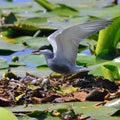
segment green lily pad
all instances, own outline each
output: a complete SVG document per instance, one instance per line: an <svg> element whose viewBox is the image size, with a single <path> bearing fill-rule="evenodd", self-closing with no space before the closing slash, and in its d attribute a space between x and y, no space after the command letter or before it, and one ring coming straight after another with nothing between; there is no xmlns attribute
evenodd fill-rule
<svg viewBox="0 0 120 120"><path fill-rule="evenodd" d="M96 58L93 54L93 57L92 55L88 56L90 55L81 54L77 54L77 61L76 61L78 65L84 65L88 66L93 65L96 63Z"/></svg>
<svg viewBox="0 0 120 120"><path fill-rule="evenodd" d="M86 8L88 9L84 8L83 10L83 8L78 10L80 10L80 15L85 16L87 15L92 16L99 18L106 19L112 19L118 17L119 17L120 13L120 9L119 11L120 7L120 5L115 5L117 6L114 6L106 8L101 8L103 9L97 8Z"/></svg>
<svg viewBox="0 0 120 120"><path fill-rule="evenodd" d="M25 37L19 37L15 39L15 43L22 43L23 41L27 43L31 49L32 48L37 49L44 45L49 45L50 44L47 39L46 37L37 37L35 38L27 36L23 36Z"/></svg>
<svg viewBox="0 0 120 120"><path fill-rule="evenodd" d="M106 63L101 66L104 78L111 80L114 80L112 81L119 79L120 79L120 76L118 72L118 67L114 65L109 63Z"/></svg>
<svg viewBox="0 0 120 120"><path fill-rule="evenodd" d="M3 55L9 54L15 52L16 51L20 51L25 49L25 47L21 44L16 44L8 43L7 41L1 40L0 41L0 52L1 50L0 54Z"/></svg>
<svg viewBox="0 0 120 120"><path fill-rule="evenodd" d="M11 71L17 75L18 76L24 77L26 75L26 71L27 72L34 75L39 76L50 76L48 75L52 72L49 68L45 67L41 67L40 69L30 68L24 66L20 66L20 67L11 68Z"/></svg>
<svg viewBox="0 0 120 120"><path fill-rule="evenodd" d="M112 107L117 109L120 110L120 99L114 99L116 100L112 100L105 104L105 106Z"/></svg>
<svg viewBox="0 0 120 120"><path fill-rule="evenodd" d="M11 67L16 67L21 66L25 66L25 63L15 62L10 62L9 65Z"/></svg>
<svg viewBox="0 0 120 120"><path fill-rule="evenodd" d="M77 9L71 7L64 4L59 4L60 7L57 8L52 11L52 13L54 13L61 16L65 16L69 17L70 16L74 16L78 15L79 11L78 13Z"/></svg>
<svg viewBox="0 0 120 120"><path fill-rule="evenodd" d="M0 59L0 69L4 69L9 67L9 65L5 59L1 58Z"/></svg>
<svg viewBox="0 0 120 120"><path fill-rule="evenodd" d="M8 119L14 120L18 120L16 116L10 111L7 109L0 107L0 119L3 120L10 120Z"/></svg>
<svg viewBox="0 0 120 120"><path fill-rule="evenodd" d="M64 103L50 104L43 104L33 105L29 105L29 106L25 108L24 106L19 106L11 108L9 109L13 112L18 112L20 113L24 111L24 114L26 111L26 113L30 112L34 114L31 114L32 118L35 118L35 114L34 111L38 111L40 114L41 112L44 113L46 111L48 113L54 110L58 111L62 111L59 113L63 114L62 113L64 114L66 109L67 110L71 108L70 107L74 110L75 114L82 114L82 118L88 117L89 116L93 118L93 119L102 120L119 120L119 117L115 117L111 116L118 110L116 109L111 107L101 106L97 106L95 105L99 102L72 102L68 103ZM48 116L50 115L52 119L53 116L50 114L47 114ZM47 120L50 120L48 119L46 115L46 118ZM57 117L53 117L57 119Z"/></svg>
<svg viewBox="0 0 120 120"><path fill-rule="evenodd" d="M20 57L20 61L24 63L28 66L34 67L39 66L47 65L45 59L43 55L42 55L28 54Z"/></svg>

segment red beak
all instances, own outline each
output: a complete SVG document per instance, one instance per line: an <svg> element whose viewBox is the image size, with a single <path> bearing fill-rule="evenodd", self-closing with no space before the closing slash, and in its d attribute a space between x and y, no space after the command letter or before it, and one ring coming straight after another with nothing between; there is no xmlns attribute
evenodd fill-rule
<svg viewBox="0 0 120 120"><path fill-rule="evenodd" d="M36 53L40 51L41 50L36 50L32 51L32 53Z"/></svg>

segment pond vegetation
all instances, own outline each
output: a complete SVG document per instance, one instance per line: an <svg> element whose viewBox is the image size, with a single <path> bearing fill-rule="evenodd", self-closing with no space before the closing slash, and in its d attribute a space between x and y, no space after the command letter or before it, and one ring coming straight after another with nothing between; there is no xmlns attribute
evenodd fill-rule
<svg viewBox="0 0 120 120"><path fill-rule="evenodd" d="M120 36L120 6L110 1L100 0L101 1L93 0L86 1L84 0L60 0L48 0L50 1L42 0L34 0L31 2L20 3L14 2L2 2L0 5L0 74L1 78L0 83L0 106L6 106L18 117L16 118L13 114L9 113L13 118L12 120L16 119L23 120L44 120L44 119L48 120L52 119L59 120L89 120L89 119L93 120L97 119L102 120L116 120L120 119L120 50L120 42L119 44ZM45 60L42 55L38 55L32 54L33 50L38 48L43 45L49 45L49 42L47 41L47 37L56 30L62 28L62 29L73 25L88 22L86 21L103 20L101 19L112 20L112 22L106 29L102 30L98 33L94 34L80 42L79 45L76 63L82 66L86 66L92 69L89 73L86 73L78 75L73 75L66 78L59 74L53 72L48 68ZM5 115L8 111L2 110ZM110 99L112 101L109 104ZM100 101L98 102L92 102L94 101ZM6 117L5 120L9 120ZM9 107L14 106L16 107Z"/></svg>

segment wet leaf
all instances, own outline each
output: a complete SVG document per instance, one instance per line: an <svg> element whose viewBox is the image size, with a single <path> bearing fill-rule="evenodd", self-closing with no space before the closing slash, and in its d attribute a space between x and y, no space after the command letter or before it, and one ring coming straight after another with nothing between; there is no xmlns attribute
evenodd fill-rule
<svg viewBox="0 0 120 120"><path fill-rule="evenodd" d="M16 74L10 70L8 70L2 75L2 79L3 78L16 79L18 78Z"/></svg>
<svg viewBox="0 0 120 120"><path fill-rule="evenodd" d="M59 4L60 7L57 8L52 11L52 13L55 13L61 16L69 16L67 17L71 16L75 16L78 15L79 12L74 8L71 7L64 4Z"/></svg>
<svg viewBox="0 0 120 120"><path fill-rule="evenodd" d="M20 106L12 108L9 108L14 112L23 112L21 111L27 112L38 111L38 107L39 109L39 111L44 112L44 111L49 109L49 112L55 110L59 111L62 110L66 110L70 109L71 106L73 110L74 110L75 114L82 114L82 118L84 118L90 116L95 119L102 120L119 120L119 117L112 117L112 113L113 115L117 110L115 108L102 106L96 106L97 102L72 102L70 103L66 103L50 104L44 104L34 105L30 105L26 108L23 107L25 106ZM65 111L62 112L65 113ZM54 118L56 118L55 116Z"/></svg>
<svg viewBox="0 0 120 120"><path fill-rule="evenodd" d="M0 69L4 69L9 67L9 65L5 59L1 58L0 59Z"/></svg>
<svg viewBox="0 0 120 120"><path fill-rule="evenodd" d="M73 86L69 87L71 86L66 87L68 86L64 86L60 87L60 89L56 91L57 93L64 94L71 93L77 91L78 88L76 87L71 87Z"/></svg>
<svg viewBox="0 0 120 120"><path fill-rule="evenodd" d="M96 47L96 54L101 57L105 58L105 56L111 56L111 58L114 58L115 54L115 50L120 38L120 27L119 29L120 23L120 18L116 18L111 24L112 25L110 25L105 29L100 31L99 37L98 39L98 43ZM109 43L109 44L106 43L110 42ZM103 52L104 50L104 54Z"/></svg>
<svg viewBox="0 0 120 120"><path fill-rule="evenodd" d="M3 120L10 120L8 119L14 120L18 120L14 114L10 111L7 109L0 107L0 119Z"/></svg>
<svg viewBox="0 0 120 120"><path fill-rule="evenodd" d="M57 6L46 0L35 0L38 4L44 7L47 11L51 11L55 9Z"/></svg>
<svg viewBox="0 0 120 120"><path fill-rule="evenodd" d="M24 63L28 66L35 67L40 66L47 65L45 59L43 55L42 55L29 54L21 56L20 61Z"/></svg>
<svg viewBox="0 0 120 120"><path fill-rule="evenodd" d="M19 37L15 39L15 43L22 43L23 41L27 43L31 49L32 48L37 49L44 45L49 45L50 44L47 39L46 37L37 37L35 38L27 36L25 37Z"/></svg>
<svg viewBox="0 0 120 120"><path fill-rule="evenodd" d="M81 9L80 10L80 15L83 15L81 16L85 15L86 17L86 15L93 16L98 18L107 19L112 19L116 17L119 17L120 13L119 8L120 10L120 5L115 5L117 6L114 6L106 8L101 8L103 9L99 8L97 8L91 7L93 8L89 8L85 9L87 8Z"/></svg>
<svg viewBox="0 0 120 120"><path fill-rule="evenodd" d="M109 101L109 102L105 104L105 106L112 107L117 109L120 110L120 99L114 99L116 100Z"/></svg>
<svg viewBox="0 0 120 120"><path fill-rule="evenodd" d="M12 52L24 50L26 48L21 44L14 44L6 42L7 41L0 40L0 51L3 51L1 52L0 53L1 55L5 54L4 55Z"/></svg>
<svg viewBox="0 0 120 120"><path fill-rule="evenodd" d="M93 55L89 55L91 56L84 54L77 54L77 61L76 61L78 65L83 65L88 66L96 64L96 57Z"/></svg>
<svg viewBox="0 0 120 120"><path fill-rule="evenodd" d="M33 74L37 76L42 76L49 75L52 71L48 68L44 67L38 68L40 69L31 68L27 67L29 68L21 66L16 68L11 68L12 71L19 76L25 76L27 71L28 72L31 74ZM2 71L1 70L1 72L2 72Z"/></svg>
<svg viewBox="0 0 120 120"><path fill-rule="evenodd" d="M118 71L118 67L114 65L109 63L106 63L101 66L102 68L102 70L104 78L111 80L114 80L112 81L119 79L120 79L120 76Z"/></svg>

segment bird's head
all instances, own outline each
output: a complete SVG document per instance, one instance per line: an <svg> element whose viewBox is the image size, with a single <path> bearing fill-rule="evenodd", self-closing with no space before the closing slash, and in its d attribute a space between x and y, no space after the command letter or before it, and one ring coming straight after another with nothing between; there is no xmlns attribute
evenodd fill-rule
<svg viewBox="0 0 120 120"><path fill-rule="evenodd" d="M42 46L38 49L31 52L34 53L39 53L40 54L44 51L48 50L49 52L49 50L52 51L51 48L50 44L49 46L45 45Z"/></svg>
<svg viewBox="0 0 120 120"><path fill-rule="evenodd" d="M47 57L53 57L53 54L51 45L48 46L46 45L42 46L38 49L31 52L33 53L38 54L43 54Z"/></svg>

